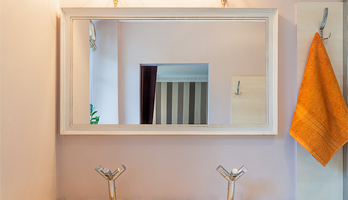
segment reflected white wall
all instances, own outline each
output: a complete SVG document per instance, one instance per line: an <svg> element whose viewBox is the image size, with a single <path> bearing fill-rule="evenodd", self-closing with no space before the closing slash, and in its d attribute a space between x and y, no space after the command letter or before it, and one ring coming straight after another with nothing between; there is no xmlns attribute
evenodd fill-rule
<svg viewBox="0 0 348 200"><path fill-rule="evenodd" d="M209 95L208 100L209 108L209 124L231 124L231 102L232 92L231 81L232 76L245 75L266 75L265 60L266 53L265 40L265 23L257 22L253 23L217 22L121 22L119 31L120 35L119 52L119 115L120 124L139 124L140 114L140 64L163 63L207 63L209 66Z"/></svg>
<svg viewBox="0 0 348 200"><path fill-rule="evenodd" d="M118 124L118 20L92 20L96 27L97 41L96 39L97 50L93 52L90 52L90 74L91 89L90 102L94 105L97 112L94 116L100 116L99 124Z"/></svg>

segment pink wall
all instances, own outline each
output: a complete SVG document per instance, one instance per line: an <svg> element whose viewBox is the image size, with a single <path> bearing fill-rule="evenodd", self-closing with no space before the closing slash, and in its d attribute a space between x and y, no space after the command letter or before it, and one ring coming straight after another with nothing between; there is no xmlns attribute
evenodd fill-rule
<svg viewBox="0 0 348 200"><path fill-rule="evenodd" d="M58 51L57 28L59 1L55 0L48 1L44 0L33 0L29 1L1 1L1 97L1 194L0 199L5 200L51 200L56 199L57 194L56 189L56 148L58 109Z"/></svg>
<svg viewBox="0 0 348 200"><path fill-rule="evenodd" d="M235 0L226 3L228 7L266 7L279 8L279 135L275 136L201 136L197 137L189 136L59 136L59 160L58 171L60 176L58 197L62 199L66 198L75 199L108 199L107 182L93 170L99 164L114 169L123 163L127 168L126 172L116 182L118 199L188 199L194 200L211 199L226 199L227 191L227 181L214 169L221 164L227 169L238 168L244 164L249 170L236 184L236 199L271 200L291 200L296 199L296 143L288 133L296 100L296 41L295 6L296 0L281 1L275 0ZM219 6L220 1L211 0L197 1L174 0L166 1L144 0L128 0L119 2L119 6ZM82 0L75 1L61 0L61 6L112 6L112 1Z"/></svg>

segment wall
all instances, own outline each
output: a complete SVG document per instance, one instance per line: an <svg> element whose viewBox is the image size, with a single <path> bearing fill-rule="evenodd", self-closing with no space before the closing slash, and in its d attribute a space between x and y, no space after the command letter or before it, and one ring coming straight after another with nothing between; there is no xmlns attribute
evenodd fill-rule
<svg viewBox="0 0 348 200"><path fill-rule="evenodd" d="M165 22L120 22L119 65L119 104L120 124L139 124L140 116L140 64L163 63L175 64L180 63L207 63L209 66L209 95L208 100L209 108L209 124L231 124L231 105L232 89L232 76L249 75L266 75L265 62L265 23L260 22L256 23L214 22Z"/></svg>
<svg viewBox="0 0 348 200"><path fill-rule="evenodd" d="M93 52L90 52L91 74L91 102L95 107L98 112L97 112L95 116L100 116L99 124L118 124L118 78L117 74L118 66L118 20L93 20L96 28L97 40L96 39L97 50Z"/></svg>
<svg viewBox="0 0 348 200"><path fill-rule="evenodd" d="M279 136L202 136L198 137L188 136L147 136L143 137L113 136L59 136L59 171L60 177L58 198L63 199L108 199L107 182L93 169L99 164L114 169L123 164L128 168L116 181L118 199L190 199L194 200L213 199L226 199L227 188L227 181L214 169L221 164L227 169L238 168L244 164L249 170L236 184L236 199L261 200L296 200L296 143L288 133L296 101L296 39L295 6L296 0L281 1L273 0L260 1L256 0L238 0L226 2L228 7L274 7L279 8ZM175 1L133 0L119 1L119 6L211 6L220 7L220 1L206 0L197 2L181 0ZM61 0L61 6L112 6L112 2L108 0L79 0L73 1Z"/></svg>
<svg viewBox="0 0 348 200"><path fill-rule="evenodd" d="M120 124L140 124L140 64L159 63L204 63L209 65L209 123L214 124L231 124L231 101L232 93L231 82L232 76L249 75L265 75L265 23L254 23L219 22L209 23L185 22L120 22L109 20L94 20L97 33L97 50L91 53L91 80L92 102L101 117L100 124L118 124L118 109ZM89 56L89 52L81 53L83 48L76 43L81 40L83 32L87 35L87 31L79 31L80 27L74 26L74 56L73 62L77 64L88 61L85 57ZM88 81L81 75L86 72L73 73L81 77L73 82L82 83L78 97L83 97L82 100L74 97L74 104L78 106L79 115L89 116L80 109L85 107L85 101L87 94L81 91L89 91L85 86ZM83 55L84 59L80 59L77 55ZM73 123L77 122L75 114ZM120 85L116 84L119 77ZM120 41L119 46L116 39ZM117 67L119 72L117 78ZM116 93L119 88L119 95ZM248 38L252 39L247 42ZM74 106L74 114L76 109Z"/></svg>
<svg viewBox="0 0 348 200"><path fill-rule="evenodd" d="M343 93L343 18L343 2L321 3L302 2L297 4L297 76L297 88L300 88L306 64L308 53L313 39L314 33L318 31L318 24L320 27L324 8L328 6L328 19L323 33L326 38L331 32L332 34L329 40L323 40L338 82ZM326 167L324 167L312 157L310 153L299 144L298 143L297 152L298 158L297 168L298 172L297 176L298 184L298 200L323 200L327 199L334 200L343 200L343 150L341 149L335 154Z"/></svg>
<svg viewBox="0 0 348 200"><path fill-rule="evenodd" d="M1 89L1 200L36 200L40 199L51 200L56 199L56 169L57 165L56 158L56 142L58 122L58 76L58 44L57 35L59 0L1 1Z"/></svg>

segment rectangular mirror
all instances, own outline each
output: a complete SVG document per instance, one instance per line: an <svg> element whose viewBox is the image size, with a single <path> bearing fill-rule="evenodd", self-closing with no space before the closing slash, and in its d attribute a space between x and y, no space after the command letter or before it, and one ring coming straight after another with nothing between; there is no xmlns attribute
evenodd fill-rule
<svg viewBox="0 0 348 200"><path fill-rule="evenodd" d="M277 135L277 16L277 9L208 8L62 8L61 29L61 134L164 135Z"/></svg>

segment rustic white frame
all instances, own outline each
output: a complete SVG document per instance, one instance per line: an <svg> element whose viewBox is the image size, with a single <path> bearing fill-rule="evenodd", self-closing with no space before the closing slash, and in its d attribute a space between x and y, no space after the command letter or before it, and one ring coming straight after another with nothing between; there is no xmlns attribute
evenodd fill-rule
<svg viewBox="0 0 348 200"><path fill-rule="evenodd" d="M277 135L278 133L278 10L274 8L61 8L61 56L60 61L61 65L60 74L60 134L63 135ZM266 58L267 94L268 121L266 125L262 125L242 126L217 124L211 125L108 125L99 124L95 125L76 125L72 124L72 79L71 72L72 67L70 53L72 29L72 21L75 19L113 19L128 20L132 19L137 20L239 20L261 20L266 22L266 50L267 54Z"/></svg>

